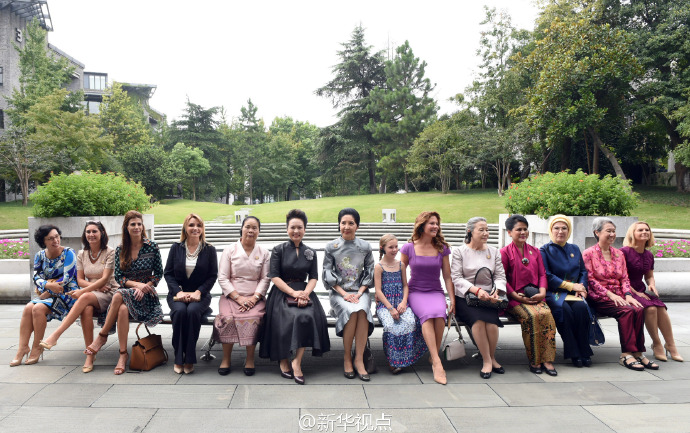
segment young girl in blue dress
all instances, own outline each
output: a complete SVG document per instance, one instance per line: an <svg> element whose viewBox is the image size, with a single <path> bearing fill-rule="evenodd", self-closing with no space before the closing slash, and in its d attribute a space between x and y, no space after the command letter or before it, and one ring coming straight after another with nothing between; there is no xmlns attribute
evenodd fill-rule
<svg viewBox="0 0 690 433"><path fill-rule="evenodd" d="M427 348L421 333L421 327L417 318L407 304L408 296L408 289L405 269L400 261L395 259L398 253L398 240L393 234L386 234L381 237L379 244L380 261L375 268L374 278L377 302L376 307L376 313L384 328L383 339L384 350L393 374L399 374L403 368L413 364L426 352Z"/></svg>

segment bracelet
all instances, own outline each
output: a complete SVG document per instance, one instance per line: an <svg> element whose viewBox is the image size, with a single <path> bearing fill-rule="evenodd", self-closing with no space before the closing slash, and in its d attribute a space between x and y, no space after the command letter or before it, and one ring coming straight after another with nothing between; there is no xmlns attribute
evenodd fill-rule
<svg viewBox="0 0 690 433"><path fill-rule="evenodd" d="M258 300L256 301L260 301L262 299L260 295L256 294L253 296Z"/></svg>
<svg viewBox="0 0 690 433"><path fill-rule="evenodd" d="M624 296L629 296L627 295L632 296L632 293L630 292L626 292L625 291Z"/></svg>

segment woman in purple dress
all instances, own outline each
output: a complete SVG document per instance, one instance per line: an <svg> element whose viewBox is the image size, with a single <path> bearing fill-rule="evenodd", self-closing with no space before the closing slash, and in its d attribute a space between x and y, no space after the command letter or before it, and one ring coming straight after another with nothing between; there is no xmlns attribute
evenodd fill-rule
<svg viewBox="0 0 690 433"><path fill-rule="evenodd" d="M403 264L411 269L411 277L408 284L409 288L409 305L413 311L419 318L422 329L422 334L430 353L434 380L442 385L447 383L445 372L438 353L441 345L447 314L454 314L455 308L455 299L452 295L454 291L450 275L450 263L449 256L451 251L441 232L440 224L441 220L440 215L436 212L423 212L416 218L412 237L409 243L405 244L401 250L401 260ZM450 299L449 307L439 279L441 273Z"/></svg>
<svg viewBox="0 0 690 433"><path fill-rule="evenodd" d="M666 305L659 299L659 294L655 286L654 270L654 256L647 248L653 246L655 242L653 234L648 224L643 221L638 221L630 226L624 239L624 247L620 250L624 254L633 297L644 307L645 325L652 340L652 348L656 360L667 361L667 354L675 361L683 362L683 358L678 352L675 344L671 322L668 314ZM661 331L665 341L663 347L657 331ZM651 293L647 293L643 277L646 282Z"/></svg>

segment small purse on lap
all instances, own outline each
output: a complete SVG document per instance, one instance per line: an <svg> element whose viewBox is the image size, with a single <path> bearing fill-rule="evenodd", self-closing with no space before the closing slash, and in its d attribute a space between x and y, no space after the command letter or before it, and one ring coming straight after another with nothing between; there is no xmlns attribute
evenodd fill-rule
<svg viewBox="0 0 690 433"><path fill-rule="evenodd" d="M468 306L473 307L480 307L496 309L500 310L508 307L508 300L504 297L499 297L499 301L495 302L479 299L478 296L472 293L468 290L465 295L465 299ZM492 296L497 290L496 286L495 286L493 274L490 269L486 267L482 267L477 272L474 279L474 284L477 288L477 278L484 269L489 273L491 284L490 290L481 289L487 291Z"/></svg>

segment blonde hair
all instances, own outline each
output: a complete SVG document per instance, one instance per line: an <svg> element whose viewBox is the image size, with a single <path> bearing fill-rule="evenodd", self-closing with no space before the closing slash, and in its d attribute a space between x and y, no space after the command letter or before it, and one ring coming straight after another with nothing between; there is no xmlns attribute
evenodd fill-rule
<svg viewBox="0 0 690 433"><path fill-rule="evenodd" d="M381 260L385 253L384 249L387 243L393 240L397 240L397 238L394 234L388 233L383 235L380 239L379 244L379 254L380 252L379 260Z"/></svg>
<svg viewBox="0 0 690 433"><path fill-rule="evenodd" d="M188 224L191 219L197 219L201 225L202 231L200 237L200 243L202 246L206 244L205 237L205 224L202 218L198 215L194 213L190 213L185 219L183 223L180 238L180 242L185 242L187 238L186 228Z"/></svg>
<svg viewBox="0 0 690 433"><path fill-rule="evenodd" d="M651 247L655 245L655 240L654 235L648 223L644 221L637 221L630 226L627 231L623 241L623 245L626 246L632 247L634 248L636 244L635 240L634 235L635 230L638 225L643 224L649 228L650 232L650 237L647 241L644 247L646 249Z"/></svg>

